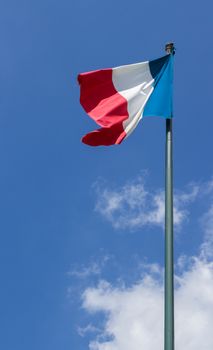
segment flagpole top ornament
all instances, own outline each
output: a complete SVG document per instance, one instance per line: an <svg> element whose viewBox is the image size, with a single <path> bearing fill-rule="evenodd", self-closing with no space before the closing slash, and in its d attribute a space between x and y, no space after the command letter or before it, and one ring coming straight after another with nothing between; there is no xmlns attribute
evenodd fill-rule
<svg viewBox="0 0 213 350"><path fill-rule="evenodd" d="M174 54L175 52L175 50L174 43L170 42L169 44L168 42L165 46L165 50L167 53L168 54Z"/></svg>

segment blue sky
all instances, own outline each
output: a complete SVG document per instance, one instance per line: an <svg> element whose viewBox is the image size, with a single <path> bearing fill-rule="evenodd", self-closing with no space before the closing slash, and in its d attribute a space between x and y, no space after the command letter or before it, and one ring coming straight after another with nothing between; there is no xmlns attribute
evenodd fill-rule
<svg viewBox="0 0 213 350"><path fill-rule="evenodd" d="M0 247L1 304L0 323L1 334L0 345L3 350L54 350L58 349L129 350L127 343L124 347L116 330L125 335L128 328L118 320L112 299L102 299L105 295L125 301L119 305L129 321L138 315L129 315L124 308L126 301L137 300L136 284L141 286L141 307L146 304L146 294L155 300L162 300L161 283L163 258L162 197L164 182L165 121L159 118L145 118L132 135L121 146L105 148L90 148L80 142L80 137L96 126L86 115L79 103L79 89L76 79L78 73L104 67L110 67L153 59L163 55L165 43L172 40L176 45L174 95L174 180L176 199L175 260L181 271L176 273L179 279L177 325L198 306L198 320L212 324L213 301L200 295L193 298L198 302L185 314L187 298L194 286L193 273L206 277L206 295L213 293L211 244L213 235L212 208L213 201L212 186L213 171L211 153L213 146L212 129L213 125L211 109L212 97L213 50L211 45L212 23L212 5L209 0L204 3L188 1L106 1L47 1L21 1L7 0L0 3L1 56L0 181L1 242ZM200 338L206 339L205 350L211 350L213 341L209 327L205 327L207 334L194 328ZM142 339L134 331L135 350L140 348L153 349L155 344L144 343L149 333ZM150 322L157 318L157 306L149 308ZM140 332L146 329L145 316L139 318ZM115 211L110 209L110 200L120 198ZM158 324L156 324L156 339L162 342ZM140 202L140 194L148 193L144 202ZM184 341L194 336L186 333ZM148 276L152 289L143 276ZM136 218L138 225L129 224Z"/></svg>

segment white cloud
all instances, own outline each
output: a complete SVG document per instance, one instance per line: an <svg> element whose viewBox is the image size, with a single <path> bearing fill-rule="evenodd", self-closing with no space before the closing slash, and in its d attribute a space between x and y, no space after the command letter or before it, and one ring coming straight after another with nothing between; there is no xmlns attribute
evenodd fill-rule
<svg viewBox="0 0 213 350"><path fill-rule="evenodd" d="M92 350L148 350L163 349L163 287L159 279L148 273L142 280L128 288L122 287L114 287L110 284L103 281L95 288L89 288L84 292L83 299L83 306L90 313L103 312L107 318L100 339L100 335L90 342L89 348ZM200 259L195 259L191 267L176 278L175 309L176 349L197 350L211 350L213 346L212 326L213 322L213 264Z"/></svg>
<svg viewBox="0 0 213 350"><path fill-rule="evenodd" d="M103 313L105 322L102 329L95 335L89 345L89 350L150 350L163 349L163 268L156 264L140 264L144 272L143 277L131 286L115 285L103 280L95 287L86 289L82 296L82 306L89 314ZM209 350L213 349L213 336L212 332L213 316L213 203L200 221L204 235L204 243L201 245L199 255L195 257L182 256L178 259L176 267L178 272L175 277L175 336L176 350ZM211 194L213 187L207 184L201 187L192 186L190 191L176 193L176 207L178 213L183 211L182 206L194 200L199 195ZM127 187L113 193L118 194L117 208L123 205L122 201L128 202L128 193L134 194L134 189ZM146 200L149 195L142 185L138 184L135 194L142 191L142 197ZM136 196L132 196L127 208L137 208ZM107 209L114 220L114 209ZM143 199L140 208L144 207ZM183 221L181 215L178 220ZM105 199L108 199L109 190ZM158 222L157 218L153 221ZM182 215L186 217L187 213Z"/></svg>
<svg viewBox="0 0 213 350"><path fill-rule="evenodd" d="M100 213L103 217L111 223L114 228L129 229L136 229L146 225L153 225L163 227L164 225L164 215L165 211L164 204L164 190L148 191L145 187L143 178L139 177L137 180L127 184L117 189L110 189L100 184L96 184L97 200L95 210ZM189 204L195 200L199 192L199 185L192 185L184 192L175 192L174 197L174 223L178 229L188 217L188 212L186 208Z"/></svg>

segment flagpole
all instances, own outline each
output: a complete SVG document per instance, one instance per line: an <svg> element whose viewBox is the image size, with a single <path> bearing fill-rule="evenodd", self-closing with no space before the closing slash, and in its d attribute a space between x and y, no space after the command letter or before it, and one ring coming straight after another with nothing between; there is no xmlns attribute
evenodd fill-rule
<svg viewBox="0 0 213 350"><path fill-rule="evenodd" d="M165 284L164 305L165 309L164 318L164 350L174 350L174 273L173 269L174 264L173 253L173 159L172 136L172 119L166 119L166 150L165 173ZM173 54L174 50L174 43L170 43L166 45L165 49L168 54Z"/></svg>

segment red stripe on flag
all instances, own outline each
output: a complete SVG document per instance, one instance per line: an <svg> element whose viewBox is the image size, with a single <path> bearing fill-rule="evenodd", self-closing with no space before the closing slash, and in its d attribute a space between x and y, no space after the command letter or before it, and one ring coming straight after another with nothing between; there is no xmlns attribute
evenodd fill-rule
<svg viewBox="0 0 213 350"><path fill-rule="evenodd" d="M128 118L127 102L126 99L117 92L113 84L112 77L112 69L104 69L81 74L77 77L80 85L80 102L83 107L89 116L94 119L96 123L103 127L107 127L108 128L118 123L121 123ZM106 132L104 130L104 135Z"/></svg>
<svg viewBox="0 0 213 350"><path fill-rule="evenodd" d="M124 131L122 123L118 123L109 128L102 128L91 132L82 137L82 142L84 143L91 146L107 146L115 144L120 144L122 141L126 136L126 132Z"/></svg>

